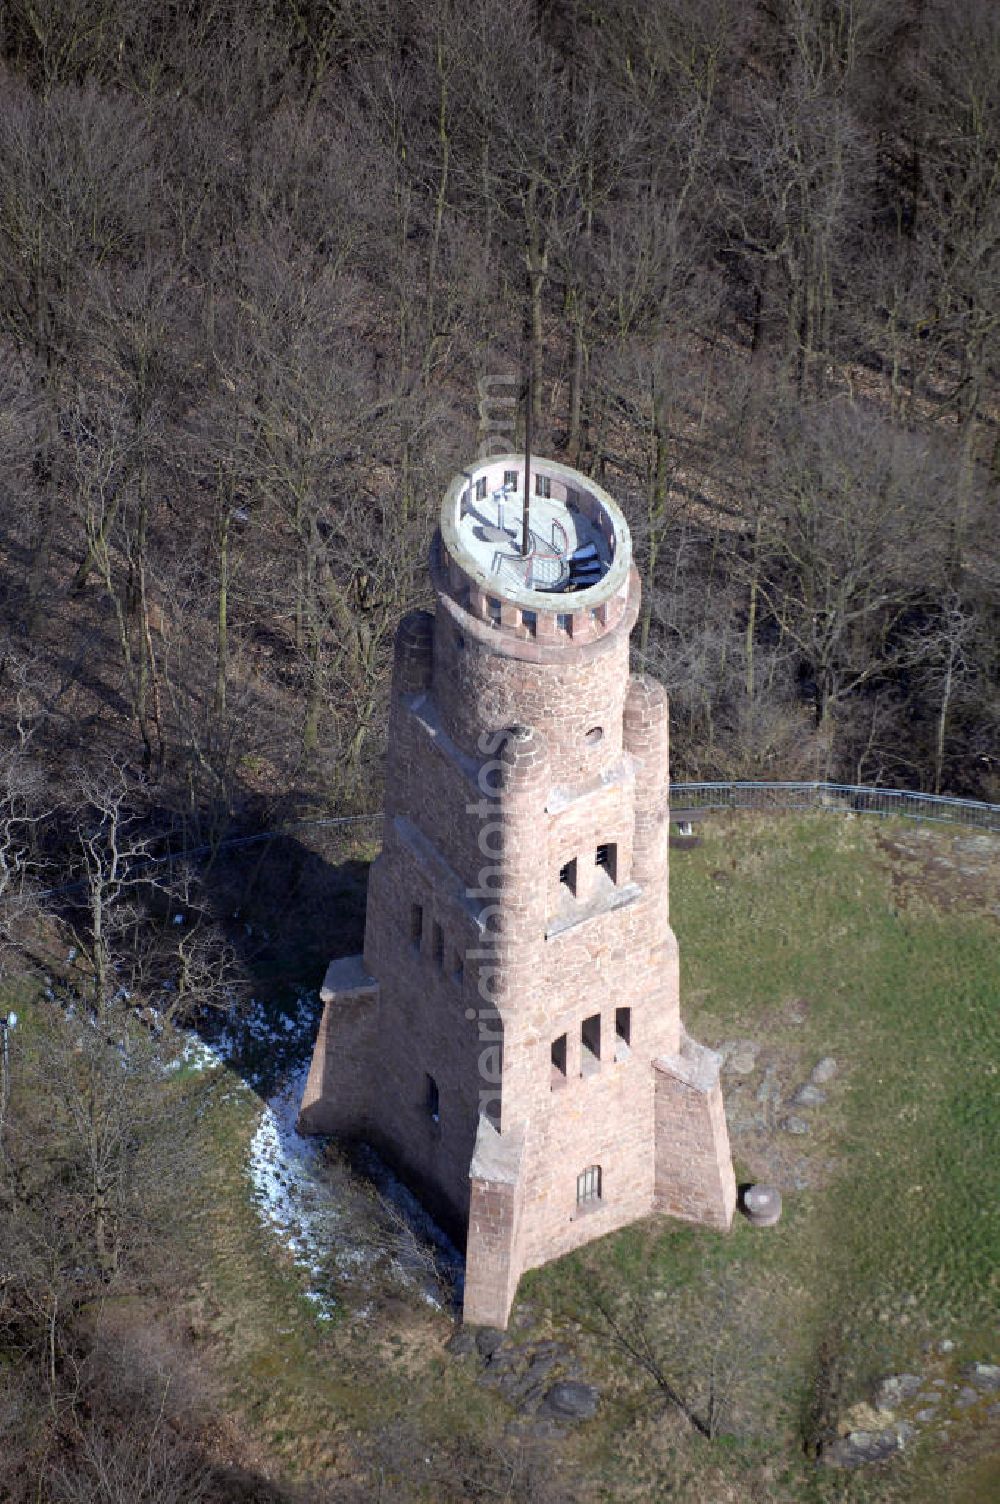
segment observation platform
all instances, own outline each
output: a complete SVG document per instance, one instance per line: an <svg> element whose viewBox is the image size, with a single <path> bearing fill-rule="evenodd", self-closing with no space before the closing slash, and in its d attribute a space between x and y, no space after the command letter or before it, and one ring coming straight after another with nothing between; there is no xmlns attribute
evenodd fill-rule
<svg viewBox="0 0 1000 1504"><path fill-rule="evenodd" d="M528 551L523 553L524 491L510 481L484 496L470 500L459 521L458 536L464 551L483 575L494 579L501 594L524 591L570 592L597 584L610 570L613 550L601 529L573 503L551 496L533 496L529 506Z"/></svg>
<svg viewBox="0 0 1000 1504"><path fill-rule="evenodd" d="M554 460L531 456L528 548L522 551L525 498L525 454L510 453L487 457L457 474L450 485L443 501L439 539L432 553L432 574L442 597L503 636L535 641L539 651L572 639L583 645L617 629L628 613L633 570L630 533L625 517L615 501L590 477Z"/></svg>

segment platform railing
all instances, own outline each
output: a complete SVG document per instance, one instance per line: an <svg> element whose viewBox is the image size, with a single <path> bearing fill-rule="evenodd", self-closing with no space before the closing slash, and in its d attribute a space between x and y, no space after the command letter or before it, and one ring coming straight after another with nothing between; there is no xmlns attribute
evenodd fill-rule
<svg viewBox="0 0 1000 1504"><path fill-rule="evenodd" d="M889 817L895 816L918 820L951 823L988 831L1000 831L1000 805L906 790L815 781L789 782L718 781L672 783L670 793L672 819L713 811L740 810L760 812L798 810L832 810Z"/></svg>

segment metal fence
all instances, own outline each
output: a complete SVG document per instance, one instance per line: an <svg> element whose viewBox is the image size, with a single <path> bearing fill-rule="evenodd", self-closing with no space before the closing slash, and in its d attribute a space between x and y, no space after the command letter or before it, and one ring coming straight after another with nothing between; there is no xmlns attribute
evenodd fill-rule
<svg viewBox="0 0 1000 1504"><path fill-rule="evenodd" d="M718 810L746 810L760 812L794 810L834 810L951 823L988 831L1000 831L1000 805L904 790L821 782L735 782L675 783L671 785L671 814L675 821L689 815Z"/></svg>

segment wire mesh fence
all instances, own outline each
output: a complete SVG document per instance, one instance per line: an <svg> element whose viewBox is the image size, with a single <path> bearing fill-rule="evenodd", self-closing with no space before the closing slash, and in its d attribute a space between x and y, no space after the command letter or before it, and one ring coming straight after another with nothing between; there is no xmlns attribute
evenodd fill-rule
<svg viewBox="0 0 1000 1504"><path fill-rule="evenodd" d="M905 790L822 782L767 782L733 781L673 783L671 787L671 811L673 820L683 819L687 815L723 810L743 810L759 812L798 810L835 810L882 816L951 823L988 831L1000 831L1000 805Z"/></svg>
<svg viewBox="0 0 1000 1504"><path fill-rule="evenodd" d="M1000 832L1000 805L905 790L814 781L790 782L714 781L671 784L671 818L676 821L716 811L779 812L801 810L828 810L956 824L985 831ZM262 832L225 838L213 844L187 845L164 852L152 851L133 864L135 868L198 865L208 862L238 863L242 873L279 869L290 853L335 867L359 858L359 841L366 861L380 842L382 814L377 812L297 820ZM40 891L43 899L69 893L84 885L73 880Z"/></svg>

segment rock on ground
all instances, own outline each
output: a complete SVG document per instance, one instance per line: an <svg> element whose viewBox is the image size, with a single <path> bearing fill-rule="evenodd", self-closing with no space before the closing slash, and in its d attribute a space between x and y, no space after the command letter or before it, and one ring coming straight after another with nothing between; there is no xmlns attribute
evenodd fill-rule
<svg viewBox="0 0 1000 1504"><path fill-rule="evenodd" d="M813 1107L823 1105L827 1099L827 1094L812 1083L808 1082L797 1088L790 1099L791 1105L798 1107Z"/></svg>
<svg viewBox="0 0 1000 1504"><path fill-rule="evenodd" d="M913 1433L912 1428L901 1422L898 1427L889 1427L881 1431L855 1431L823 1448L820 1461L827 1467L852 1469L872 1463L883 1461L898 1452Z"/></svg>
<svg viewBox="0 0 1000 1504"><path fill-rule="evenodd" d="M721 1058L721 1068L724 1073L742 1075L751 1073L755 1068L760 1046L750 1040L734 1040L725 1042L718 1047L718 1052Z"/></svg>
<svg viewBox="0 0 1000 1504"><path fill-rule="evenodd" d="M904 1401L913 1397L923 1386L923 1378L919 1375L908 1373L889 1376L880 1381L875 1390L875 1406L881 1412L894 1412Z"/></svg>
<svg viewBox="0 0 1000 1504"><path fill-rule="evenodd" d="M961 1371L962 1375L978 1388L987 1391L1000 1389L1000 1365L990 1364L976 1361L962 1365Z"/></svg>
<svg viewBox="0 0 1000 1504"><path fill-rule="evenodd" d="M599 1394L595 1387L581 1382L569 1380L560 1382L552 1386L545 1395L540 1409L554 1418L565 1421L580 1421L592 1418L598 1408Z"/></svg>

